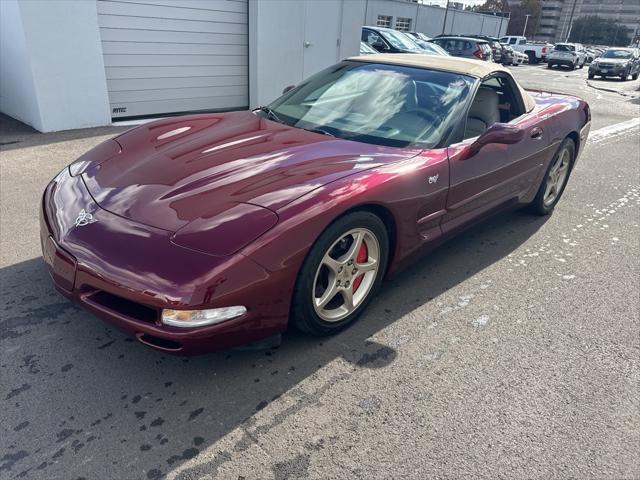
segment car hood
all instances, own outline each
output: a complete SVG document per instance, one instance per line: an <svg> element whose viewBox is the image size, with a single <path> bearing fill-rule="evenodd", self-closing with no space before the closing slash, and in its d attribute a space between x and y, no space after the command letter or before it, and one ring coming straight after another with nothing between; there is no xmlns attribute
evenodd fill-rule
<svg viewBox="0 0 640 480"><path fill-rule="evenodd" d="M596 62L595 61L596 64L600 63L617 65L624 64L628 63L632 59L626 59L606 58L598 58Z"/></svg>
<svg viewBox="0 0 640 480"><path fill-rule="evenodd" d="M211 218L246 203L275 211L299 197L328 183L357 172L417 155L418 150L386 147L339 139L285 125L262 118L250 112L230 112L221 114L195 115L162 120L144 125L129 131L115 139L121 146L121 151L107 159L89 162L81 176L98 206L117 215L151 226L175 232L194 220Z"/></svg>

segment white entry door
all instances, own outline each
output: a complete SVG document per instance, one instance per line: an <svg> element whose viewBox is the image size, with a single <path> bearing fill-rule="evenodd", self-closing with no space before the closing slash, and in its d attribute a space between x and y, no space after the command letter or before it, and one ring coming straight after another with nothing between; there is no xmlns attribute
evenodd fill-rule
<svg viewBox="0 0 640 480"><path fill-rule="evenodd" d="M343 0L308 0L304 2L305 8L305 24L303 50L303 79L339 61L340 37L343 7Z"/></svg>

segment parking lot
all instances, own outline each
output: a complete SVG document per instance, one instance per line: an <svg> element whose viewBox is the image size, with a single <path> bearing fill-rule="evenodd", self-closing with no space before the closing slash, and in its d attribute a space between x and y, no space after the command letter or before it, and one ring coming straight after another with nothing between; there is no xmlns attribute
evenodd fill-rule
<svg viewBox="0 0 640 480"><path fill-rule="evenodd" d="M383 285L383 290L357 324L337 336L319 340L294 332L284 335L282 345L264 350L238 349L189 358L164 355L140 345L55 293L41 258L38 236L38 202L45 185L60 169L93 146L124 128L119 126L42 135L3 117L0 166L1 390L0 478L58 479L449 478L553 478L634 479L640 477L640 94L638 81L588 80L586 69L568 71L533 65L512 68L524 87L575 94L589 100L593 118L590 138L554 215L536 218L520 211L503 214L468 231Z"/></svg>

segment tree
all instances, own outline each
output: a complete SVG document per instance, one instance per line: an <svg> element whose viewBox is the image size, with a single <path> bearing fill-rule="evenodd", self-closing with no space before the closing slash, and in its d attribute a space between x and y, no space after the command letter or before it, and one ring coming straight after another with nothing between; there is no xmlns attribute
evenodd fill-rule
<svg viewBox="0 0 640 480"><path fill-rule="evenodd" d="M508 11L509 7L508 0L487 0L481 5L477 6L475 11L486 12L495 12Z"/></svg>
<svg viewBox="0 0 640 480"><path fill-rule="evenodd" d="M523 0L521 3L510 8L510 19L507 33L510 35L522 35L526 23L526 29L525 36L533 37L537 29L542 7L541 0ZM529 15L528 21L526 15Z"/></svg>
<svg viewBox="0 0 640 480"><path fill-rule="evenodd" d="M598 45L627 46L630 41L630 36L632 30L612 19L608 19L595 15L590 15L581 17L573 21L570 33L569 41L573 42Z"/></svg>

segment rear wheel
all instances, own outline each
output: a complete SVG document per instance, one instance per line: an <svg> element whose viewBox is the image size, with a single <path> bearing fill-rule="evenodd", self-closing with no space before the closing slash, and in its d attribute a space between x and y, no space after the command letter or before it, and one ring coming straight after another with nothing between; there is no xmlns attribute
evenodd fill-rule
<svg viewBox="0 0 640 480"><path fill-rule="evenodd" d="M575 146L574 141L568 138L563 141L546 171L543 179L535 198L529 206L529 210L533 213L540 215L548 215L553 209L560 199L566 186L571 170L575 156Z"/></svg>
<svg viewBox="0 0 640 480"><path fill-rule="evenodd" d="M553 65L552 63L547 63L547 68L551 69Z"/></svg>
<svg viewBox="0 0 640 480"><path fill-rule="evenodd" d="M632 80L637 80L639 76L639 73L634 73L632 76Z"/></svg>
<svg viewBox="0 0 640 480"><path fill-rule="evenodd" d="M311 249L302 267L294 290L291 320L298 329L316 335L326 335L334 333L353 323L369 303L382 282L388 257L389 242L386 228L381 219L372 213L365 211L359 211L347 215L337 220L322 233Z"/></svg>

